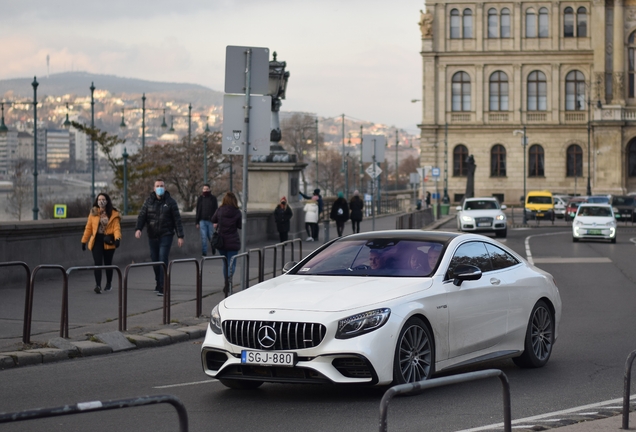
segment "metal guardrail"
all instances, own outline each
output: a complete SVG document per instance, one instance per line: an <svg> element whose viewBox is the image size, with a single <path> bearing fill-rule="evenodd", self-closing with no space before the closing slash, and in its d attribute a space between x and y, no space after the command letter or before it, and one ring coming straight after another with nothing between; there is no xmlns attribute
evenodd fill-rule
<svg viewBox="0 0 636 432"><path fill-rule="evenodd" d="M636 350L630 353L627 358L625 366L624 385L623 402L622 425L622 429L629 430L629 416L630 408L629 404L630 400L630 394L631 372L634 360L636 357Z"/></svg>
<svg viewBox="0 0 636 432"><path fill-rule="evenodd" d="M199 317L202 315L202 300L203 294L202 296L203 278L203 271L204 265L206 261L220 260L224 261L222 263L223 266L227 267L227 261L226 256L220 255L218 256L203 257L201 260L200 272L199 281L200 279L199 288L197 294L196 316Z"/></svg>
<svg viewBox="0 0 636 432"><path fill-rule="evenodd" d="M183 259L178 259L170 261L168 266L167 273L167 284L165 284L164 292L163 313L163 323L164 325L169 323L171 318L171 271L173 264L177 263L194 262L196 271L195 276L195 292L197 295L200 291L199 287L201 283L200 278L200 265L198 260L194 258L187 258ZM197 297L197 303L198 301L198 295Z"/></svg>
<svg viewBox="0 0 636 432"><path fill-rule="evenodd" d="M262 247L263 254L262 252L262 257L261 262L262 260L263 274L263 280L265 275L264 271L266 254L266 250L273 249L274 253L273 262L273 276L271 277L276 277L277 259L277 255L278 245L276 244L274 245L267 246L263 248Z"/></svg>
<svg viewBox="0 0 636 432"><path fill-rule="evenodd" d="M502 384L503 389L504 427L504 432L511 432L511 417L510 388L508 379L503 371L496 369L490 369L481 371L467 373L405 384L397 385L388 389L385 393L381 401L380 406L379 431L384 432L388 430L387 418L388 410L388 406L393 397L399 395L413 393L431 388L472 381L493 377L498 377Z"/></svg>
<svg viewBox="0 0 636 432"><path fill-rule="evenodd" d="M28 340L26 323L27 323L28 306L30 302L29 297L29 291L31 275L31 271L29 266L25 262L17 261L8 262L0 263L0 267L4 267L21 266L26 270L27 275L26 279L25 300L25 306L23 324L23 343L29 343Z"/></svg>
<svg viewBox="0 0 636 432"><path fill-rule="evenodd" d="M158 261L159 262L138 263L130 264L125 268L124 275L123 288L122 311L121 325L122 331L127 331L127 310L128 288L128 278L129 272L131 268L140 267L144 267L153 266L157 265L162 266L164 273L164 285L163 289L165 293L168 282L167 267L164 262ZM164 294L164 321L165 319L165 296Z"/></svg>
<svg viewBox="0 0 636 432"><path fill-rule="evenodd" d="M176 409L179 419L179 430L182 432L188 432L188 421L187 410L181 401L173 395L158 395L156 396L141 396L136 398L104 401L97 401L83 402L72 405L68 405L52 408L46 408L9 413L0 413L0 423L7 423L30 420L71 415L110 410L159 404L170 404Z"/></svg>
<svg viewBox="0 0 636 432"><path fill-rule="evenodd" d="M243 276L241 284L241 290L245 290L249 285L249 266L250 262L249 251L247 252L239 253L231 258L228 267L229 288L228 295L231 295L233 292L233 272L230 277L230 270L238 258L244 258L245 264L243 267Z"/></svg>
<svg viewBox="0 0 636 432"><path fill-rule="evenodd" d="M262 249L249 249L247 252L250 254L255 253L259 254L257 260L258 264L258 281L259 283L264 281L264 271L262 257L263 253Z"/></svg>
<svg viewBox="0 0 636 432"><path fill-rule="evenodd" d="M68 282L68 277L66 271L62 265L39 265L34 268L31 274L28 293L27 296L27 303L25 307L25 320L23 340L24 343L29 344L30 342L30 337L32 320L33 300L35 277L40 270L47 269L56 269L61 271L64 279L63 284L63 292ZM63 301L60 326L60 337L64 337L64 317L67 306Z"/></svg>
<svg viewBox="0 0 636 432"><path fill-rule="evenodd" d="M71 267L66 270L67 277L65 283L63 294L63 302L66 306L63 318L65 330L65 337L68 337L69 318L68 317L68 280L72 272L82 270L107 270L109 269L116 270L118 277L118 309L119 331L122 331L122 295L123 291L122 286L122 273L119 267L115 265L105 265L103 266L83 266Z"/></svg>

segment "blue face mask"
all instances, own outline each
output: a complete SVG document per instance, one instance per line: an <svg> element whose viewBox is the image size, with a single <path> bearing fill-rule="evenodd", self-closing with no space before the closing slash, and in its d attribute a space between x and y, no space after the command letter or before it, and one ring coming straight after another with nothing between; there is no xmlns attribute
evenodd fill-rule
<svg viewBox="0 0 636 432"><path fill-rule="evenodd" d="M163 196L165 191L166 190L162 187L157 187L155 191L157 196Z"/></svg>

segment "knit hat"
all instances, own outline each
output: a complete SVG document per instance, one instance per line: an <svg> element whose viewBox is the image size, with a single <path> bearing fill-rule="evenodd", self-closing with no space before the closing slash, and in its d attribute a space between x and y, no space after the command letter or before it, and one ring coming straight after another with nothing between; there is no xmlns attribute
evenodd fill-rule
<svg viewBox="0 0 636 432"><path fill-rule="evenodd" d="M338 192L337 194L338 198L343 198L344 196L343 192Z"/></svg>
<svg viewBox="0 0 636 432"><path fill-rule="evenodd" d="M321 194L320 193L320 189L317 188L316 190L315 188L313 193L317 195Z"/></svg>
<svg viewBox="0 0 636 432"><path fill-rule="evenodd" d="M279 200L282 202L286 202L287 200L285 196L284 196Z"/></svg>
<svg viewBox="0 0 636 432"><path fill-rule="evenodd" d="M354 196L359 196L359 191L357 190L354 191Z"/></svg>
<svg viewBox="0 0 636 432"><path fill-rule="evenodd" d="M315 196L312 196L311 200L314 201L318 201L319 199L317 195L313 195Z"/></svg>

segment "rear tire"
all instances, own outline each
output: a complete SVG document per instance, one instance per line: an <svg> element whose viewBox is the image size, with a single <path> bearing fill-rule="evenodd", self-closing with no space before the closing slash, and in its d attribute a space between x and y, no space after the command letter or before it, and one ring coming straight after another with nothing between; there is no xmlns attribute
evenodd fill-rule
<svg viewBox="0 0 636 432"><path fill-rule="evenodd" d="M540 300L535 305L531 313L526 333L524 345L524 351L522 355L512 359L517 366L524 368L537 368L542 367L548 362L553 348L554 340L554 318L550 309L544 301Z"/></svg>
<svg viewBox="0 0 636 432"><path fill-rule="evenodd" d="M226 379L219 379L219 382L225 386L232 389L242 390L246 390L255 389L261 386L264 383L261 381L242 380Z"/></svg>
<svg viewBox="0 0 636 432"><path fill-rule="evenodd" d="M404 325L398 336L394 357L393 372L393 384L402 384L415 382L430 379L434 372L435 350L431 329L419 318L412 316Z"/></svg>

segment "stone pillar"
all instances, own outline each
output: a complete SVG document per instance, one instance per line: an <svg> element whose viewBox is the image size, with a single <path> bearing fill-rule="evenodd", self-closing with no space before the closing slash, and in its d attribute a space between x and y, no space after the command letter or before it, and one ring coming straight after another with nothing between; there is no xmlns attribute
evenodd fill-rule
<svg viewBox="0 0 636 432"><path fill-rule="evenodd" d="M624 105L625 101L624 70L625 70L624 59L624 0L614 0L613 47L613 103L619 105Z"/></svg>

